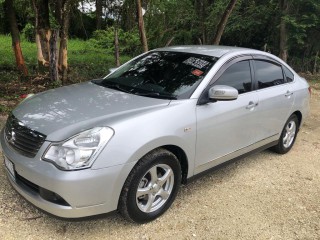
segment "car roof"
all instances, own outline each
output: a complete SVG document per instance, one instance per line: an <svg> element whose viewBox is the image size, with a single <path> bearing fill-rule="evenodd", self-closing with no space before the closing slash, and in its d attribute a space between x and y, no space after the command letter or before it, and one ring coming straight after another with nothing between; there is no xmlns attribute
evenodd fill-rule
<svg viewBox="0 0 320 240"><path fill-rule="evenodd" d="M226 54L231 53L236 53L236 52L244 54L245 53L255 53L264 54L264 52L252 49L246 48L237 47L212 45L188 45L186 46L177 46L167 47L155 49L155 51L168 51L183 52L207 55L220 58L221 57Z"/></svg>

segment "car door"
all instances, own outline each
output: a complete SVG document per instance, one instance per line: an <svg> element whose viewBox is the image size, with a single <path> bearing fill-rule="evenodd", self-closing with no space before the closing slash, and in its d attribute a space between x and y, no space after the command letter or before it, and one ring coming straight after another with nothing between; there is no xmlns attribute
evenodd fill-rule
<svg viewBox="0 0 320 240"><path fill-rule="evenodd" d="M231 62L222 68L216 75L207 89L211 86L218 85L227 85L238 89L239 95L236 100L228 101L218 101L205 104L201 104L196 107L197 123L197 138L196 149L195 174L203 171L230 159L234 157L244 149L255 142L254 135L258 126L256 122L256 109L258 101L257 93L252 90L252 82L250 61L250 57L237 59Z"/></svg>
<svg viewBox="0 0 320 240"><path fill-rule="evenodd" d="M278 135L281 131L287 120L294 102L294 93L292 90L292 83L284 75L283 67L277 62L257 57L253 62L254 70L255 87L257 90L259 101L257 110L258 114L258 118L256 120L260 126L259 131L256 132L257 141L265 139L272 138L278 139Z"/></svg>

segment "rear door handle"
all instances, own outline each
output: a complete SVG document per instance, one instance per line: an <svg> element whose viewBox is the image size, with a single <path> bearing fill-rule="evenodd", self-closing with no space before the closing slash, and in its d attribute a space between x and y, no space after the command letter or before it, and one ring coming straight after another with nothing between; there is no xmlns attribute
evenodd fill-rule
<svg viewBox="0 0 320 240"><path fill-rule="evenodd" d="M292 93L294 92L292 92L288 90L285 95L285 97L289 97L294 94Z"/></svg>
<svg viewBox="0 0 320 240"><path fill-rule="evenodd" d="M257 104L259 103L255 103L252 101L250 101L248 105L247 104L246 109L251 109L259 105Z"/></svg>

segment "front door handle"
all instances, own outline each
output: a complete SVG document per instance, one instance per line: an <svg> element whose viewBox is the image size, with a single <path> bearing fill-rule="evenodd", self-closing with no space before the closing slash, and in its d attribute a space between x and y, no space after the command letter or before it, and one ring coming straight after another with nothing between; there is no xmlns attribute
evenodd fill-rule
<svg viewBox="0 0 320 240"><path fill-rule="evenodd" d="M255 103L252 101L250 101L248 105L247 104L246 109L251 109L259 105L257 104L259 103Z"/></svg>

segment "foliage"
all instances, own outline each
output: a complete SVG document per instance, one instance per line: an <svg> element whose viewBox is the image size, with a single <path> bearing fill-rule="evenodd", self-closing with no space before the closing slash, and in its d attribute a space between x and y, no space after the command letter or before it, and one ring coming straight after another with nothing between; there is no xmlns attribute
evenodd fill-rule
<svg viewBox="0 0 320 240"><path fill-rule="evenodd" d="M193 19L195 19L195 10L193 6L191 1L187 0L177 0L167 1L155 0L150 3L145 16L145 22L147 30L147 35L149 40L149 44L151 48L163 47L174 36L174 45L185 44L191 44L195 42L194 36L197 30L194 25Z"/></svg>
<svg viewBox="0 0 320 240"><path fill-rule="evenodd" d="M70 17L70 25L72 26L69 30L69 34L71 37L83 39L87 39L91 37L93 32L96 30L95 27L95 21L94 16L90 13L84 14L86 13L81 12L78 8L74 7L72 10L72 13Z"/></svg>
<svg viewBox="0 0 320 240"><path fill-rule="evenodd" d="M8 32L8 26L5 15L4 0L0 0L0 33L3 33Z"/></svg>
<svg viewBox="0 0 320 240"><path fill-rule="evenodd" d="M279 5L279 0L239 0L230 17L221 40L221 44L226 45L248 47L258 49L266 48L268 52L279 55L279 26L281 18L285 20L288 32L288 61L297 71L311 71L314 65L316 52L320 50L320 0L287 0L289 4L288 14L282 17ZM102 30L96 31L96 15L94 10L87 12L80 6L80 2L94 5L96 1L92 0L80 1L74 0L70 18L69 37L77 39L89 39L88 43L78 40L71 40L69 48L70 69L76 68L73 64L82 64L84 56L96 64L100 61L112 66L114 53L114 29L118 28L119 34L120 56L134 56L142 52L137 26L136 7L136 0L102 0L104 9L102 19ZM150 49L162 47L172 40L171 45L196 44L211 44L219 21L229 0L142 0L142 6L146 11L144 18L147 38ZM34 34L35 16L32 5L32 1L16 0L14 1L19 28L25 40L34 41ZM36 67L36 55L35 44L23 41L22 46L27 64L31 70ZM0 52L5 54L0 57L0 67L11 65L12 53L10 45L0 45ZM9 29L5 15L4 0L0 0L0 34L9 34ZM54 7L55 1L49 0L50 8L50 23L53 28L58 26L54 18ZM78 45L86 48L75 51L74 47ZM100 58L95 60L95 55Z"/></svg>
<svg viewBox="0 0 320 240"><path fill-rule="evenodd" d="M138 30L134 30L130 32L126 32L119 28L118 33L120 50L120 54L123 55L129 55L133 56L139 54L141 51L139 36ZM115 29L114 27L110 27L105 30L98 30L93 33L92 38L89 42L93 45L99 48L105 49L109 54L114 54L114 39Z"/></svg>
<svg viewBox="0 0 320 240"><path fill-rule="evenodd" d="M24 38L25 39L30 42L35 42L35 28L31 23L27 23L25 27L23 28L22 33L22 34Z"/></svg>
<svg viewBox="0 0 320 240"><path fill-rule="evenodd" d="M0 65L0 69L6 68L10 69L14 69L15 67L15 63L14 56L12 48L11 37L8 35L0 35ZM36 65L37 61L36 51L37 52L35 44L26 41L22 41L21 45L25 60L26 64L33 69Z"/></svg>
<svg viewBox="0 0 320 240"><path fill-rule="evenodd" d="M226 44L243 47L249 47L257 49L262 49L265 44L267 44L267 50L272 53L277 54L278 48L278 36L277 27L279 23L280 18L276 19L274 13L279 11L277 1L271 1L267 4L258 1L252 0L243 0L238 8L234 12L230 17L229 22L226 27L224 35L222 41L223 44Z"/></svg>
<svg viewBox="0 0 320 240"><path fill-rule="evenodd" d="M296 71L313 72L315 68L320 73L320 4L319 0L285 0L289 3L287 13L283 14L280 8L280 0L239 0L228 21L220 43L226 45L264 49L276 55L279 54L280 23L281 19L285 21L288 34L288 62ZM86 81L84 80L105 76L110 68L115 67L114 46L115 29L118 30L121 63L142 52L138 28L136 12L136 0L101 0L103 4L102 30L96 31L96 14L94 10L84 11L84 5L78 5L85 3L95 4L96 0L88 0L82 1L72 0L73 6L69 15L70 19L68 54L69 67L68 72L68 83ZM140 0L145 11L144 19L149 48L152 49L162 47L171 42L171 45L196 44L211 44L219 21L227 5L230 0ZM40 91L42 85L46 88L58 87L46 82L47 75L39 73L35 40L35 13L31 1L19 0L13 0L19 29L22 35L21 45L24 58L30 74L30 84L31 88L27 87L28 82L17 81L20 76L15 67L15 61L11 41L9 24L6 18L6 10L4 4L4 0L0 0L0 100L6 97L11 101L17 98L24 91ZM58 28L59 25L55 18L55 5L57 1L49 0L49 12L51 29ZM0 112L9 111L12 107L0 106ZM22 88L26 90L20 90L21 84L25 84ZM320 81L317 76L314 81ZM37 78L43 82L36 82Z"/></svg>
<svg viewBox="0 0 320 240"><path fill-rule="evenodd" d="M299 10L298 12L297 9L291 9L292 13L289 15L283 17L287 23L291 33L290 36L291 44L298 44L302 45L307 41L308 31L312 28L316 28L319 26L320 22L319 16L320 12L320 4L312 0L305 0L303 1L297 0L292 1L292 8L297 5Z"/></svg>
<svg viewBox="0 0 320 240"><path fill-rule="evenodd" d="M68 50L70 55L69 59L71 67L70 70L70 81L83 81L94 78L104 76L108 73L109 69L115 67L113 53L110 53L105 49L96 45L92 45L91 41L86 41L78 39L69 39ZM0 67L0 71L8 72L8 74L1 74L0 82L10 81L16 79L18 75L15 71L15 62L13 52L11 45L11 37L8 35L0 35L0 57ZM21 44L25 60L28 67L32 74L37 74L37 59L36 54L37 50L35 44L22 39ZM132 58L122 54L121 59L122 64Z"/></svg>

